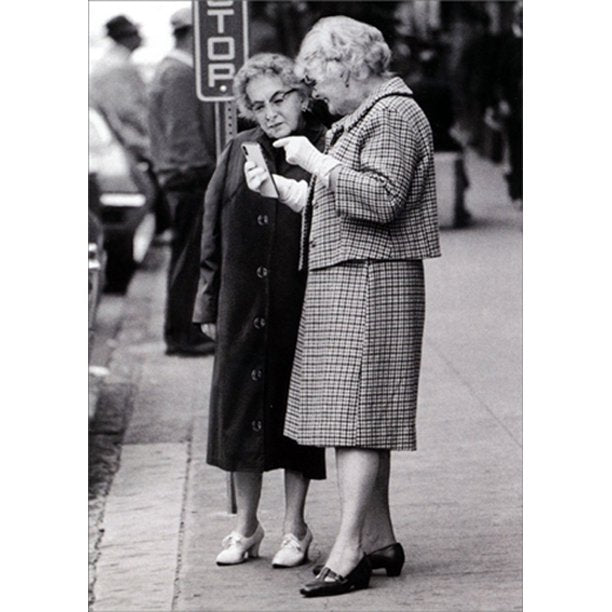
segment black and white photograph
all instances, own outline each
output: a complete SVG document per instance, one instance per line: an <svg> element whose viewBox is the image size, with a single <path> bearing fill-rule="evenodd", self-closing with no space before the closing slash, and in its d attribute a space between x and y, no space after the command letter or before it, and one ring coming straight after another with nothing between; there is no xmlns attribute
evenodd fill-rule
<svg viewBox="0 0 612 612"><path fill-rule="evenodd" d="M611 324L608 88L609 22L602 3L495 0L314 1L154 0L66 0L40 3L8 3L3 9L3 139L2 333L3 381L1 610L87 610L91 612L180 612L322 610L449 612L608 610L612 504L609 493Z"/></svg>
<svg viewBox="0 0 612 612"><path fill-rule="evenodd" d="M13 611L166 612L329 610L444 612L609 610L609 552L612 546L610 479L610 227L609 20L604 3L501 0L303 1L170 0L64 0L5 4L1 43L3 59L2 283L3 412L0 609Z"/></svg>
<svg viewBox="0 0 612 612"><path fill-rule="evenodd" d="M66 0L40 3L7 3L3 11L3 120L2 352L3 359L2 530L2 610L86 610L90 612L258 610L567 611L608 610L612 499L609 494L611 296L608 289L610 229L609 21L602 3L469 0L360 1Z"/></svg>
<svg viewBox="0 0 612 612"><path fill-rule="evenodd" d="M182 0L88 0L88 608L90 612L296 610L510 611L523 609L523 8L521 0L357 2Z"/></svg>

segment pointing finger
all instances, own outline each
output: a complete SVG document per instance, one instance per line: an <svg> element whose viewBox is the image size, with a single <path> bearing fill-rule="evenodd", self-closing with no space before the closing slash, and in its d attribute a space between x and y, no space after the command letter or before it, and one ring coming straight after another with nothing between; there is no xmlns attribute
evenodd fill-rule
<svg viewBox="0 0 612 612"><path fill-rule="evenodd" d="M283 147L291 143L291 137L284 137L273 142L273 147L278 148Z"/></svg>

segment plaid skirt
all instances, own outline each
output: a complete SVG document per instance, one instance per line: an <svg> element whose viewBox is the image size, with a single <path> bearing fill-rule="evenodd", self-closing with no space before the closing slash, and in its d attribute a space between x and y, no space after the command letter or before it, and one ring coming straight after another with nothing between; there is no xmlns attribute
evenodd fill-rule
<svg viewBox="0 0 612 612"><path fill-rule="evenodd" d="M423 262L419 260L398 261L353 261L323 269L309 271L290 385L284 434L303 445L334 447L340 446L402 450L416 450L415 422L425 309Z"/></svg>

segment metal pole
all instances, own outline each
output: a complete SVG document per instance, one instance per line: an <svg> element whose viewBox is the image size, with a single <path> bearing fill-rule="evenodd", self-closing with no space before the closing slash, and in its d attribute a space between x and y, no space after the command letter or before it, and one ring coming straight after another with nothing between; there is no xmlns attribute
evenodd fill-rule
<svg viewBox="0 0 612 612"><path fill-rule="evenodd" d="M218 102L214 102L214 107L215 141L216 159L219 159L224 146L222 134L221 107L222 103Z"/></svg>
<svg viewBox="0 0 612 612"><path fill-rule="evenodd" d="M204 76L206 67L210 61L207 55L208 47L206 42L212 36L217 36L220 32L215 30L221 23L221 31L228 27L226 34L234 38L236 48L241 50L237 55L238 64L233 66L236 70L249 57L248 46L248 3L237 1L219 3L225 6L232 5L227 14L228 20L203 19L205 15L213 14L207 12L207 4L202 0L194 0L192 7L194 17L196 84L196 91L199 99L205 102L214 102L215 134L215 145L217 160L227 144L237 133L237 116L235 103L228 92L229 86L224 84L215 89ZM237 511L233 472L227 474L227 504L228 512L234 515ZM233 21L229 18L230 14L235 16ZM223 98L223 101L215 101L215 99ZM237 31L235 23L239 24Z"/></svg>
<svg viewBox="0 0 612 612"><path fill-rule="evenodd" d="M217 159L220 157L221 153L229 141L236 135L237 127L237 121L236 108L233 100L226 102L215 102L215 134ZM227 512L230 514L237 514L237 509L234 474L230 471L226 477L227 503Z"/></svg>
<svg viewBox="0 0 612 612"><path fill-rule="evenodd" d="M215 130L216 152L218 158L229 141L236 135L237 129L237 114L235 102L231 100L232 101L214 102L215 124Z"/></svg>
<svg viewBox="0 0 612 612"><path fill-rule="evenodd" d="M229 471L226 476L227 503L227 512L230 514L237 514L237 507L235 490L235 486L234 473Z"/></svg>

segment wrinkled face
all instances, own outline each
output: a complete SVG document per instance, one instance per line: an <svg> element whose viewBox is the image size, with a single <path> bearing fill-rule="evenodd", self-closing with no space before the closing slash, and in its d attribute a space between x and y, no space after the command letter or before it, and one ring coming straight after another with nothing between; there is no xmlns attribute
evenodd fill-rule
<svg viewBox="0 0 612 612"><path fill-rule="evenodd" d="M329 111L333 115L345 116L357 108L361 102L360 97L356 95L353 85L353 81L348 76L347 72L338 64L332 66L327 70L320 66L308 71L305 80L312 88L312 96L325 102Z"/></svg>
<svg viewBox="0 0 612 612"><path fill-rule="evenodd" d="M246 93L250 102L250 107L258 124L270 138L276 139L288 136L295 132L301 124L302 119L301 98L298 91L286 86L279 76L263 74L250 80L246 87Z"/></svg>

